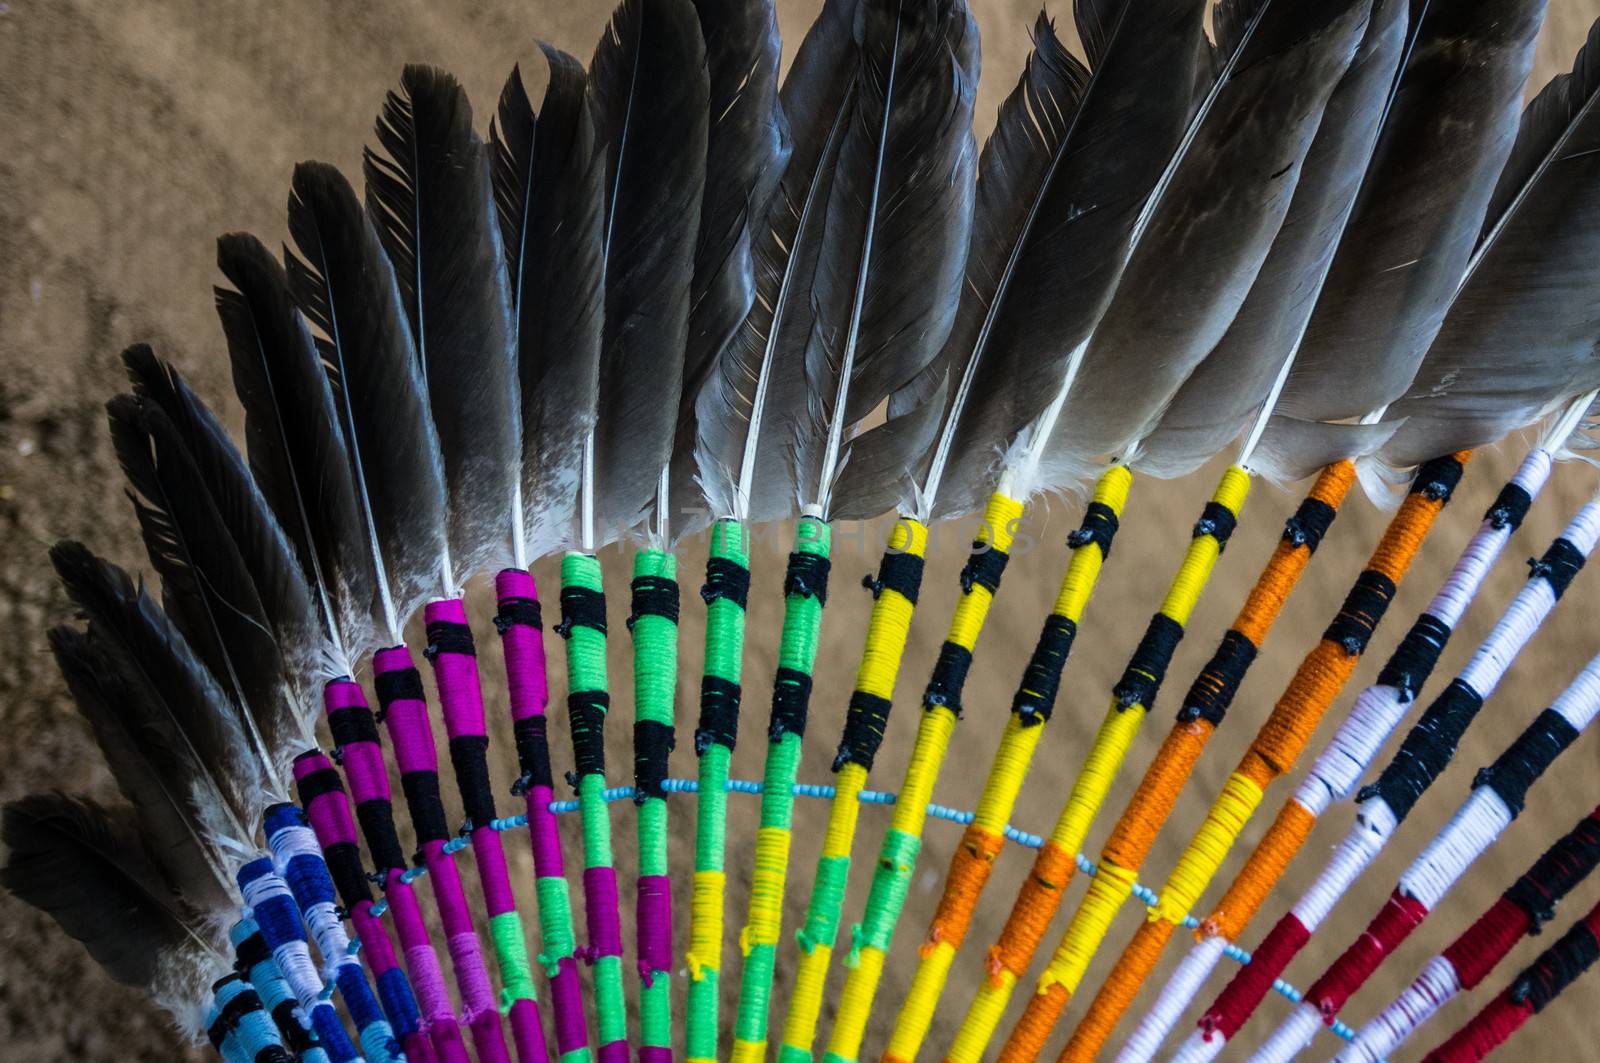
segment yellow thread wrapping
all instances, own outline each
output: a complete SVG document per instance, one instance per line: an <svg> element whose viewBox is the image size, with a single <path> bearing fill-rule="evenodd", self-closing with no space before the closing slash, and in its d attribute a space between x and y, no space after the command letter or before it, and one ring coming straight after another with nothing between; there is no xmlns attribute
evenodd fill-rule
<svg viewBox="0 0 1600 1063"><path fill-rule="evenodd" d="M1203 824L1178 862L1161 893L1159 904L1149 917L1175 924L1181 922L1194 906L1263 797L1263 789L1246 775L1235 773L1230 776Z"/></svg>
<svg viewBox="0 0 1600 1063"><path fill-rule="evenodd" d="M885 586L874 603L856 679L855 690L891 701L915 605L897 591ZM902 516L895 524L888 544L891 551L919 557L925 556L929 529L920 522Z"/></svg>
<svg viewBox="0 0 1600 1063"><path fill-rule="evenodd" d="M950 1063L979 1063L1003 1016L1016 984L1016 977L1008 970L1002 969L999 973L982 983L945 1058Z"/></svg>
<svg viewBox="0 0 1600 1063"><path fill-rule="evenodd" d="M890 828L915 837L921 834L926 818L926 811L938 773L947 752L957 718L949 708L938 707L925 712L920 720L917 737L901 791L895 802Z"/></svg>
<svg viewBox="0 0 1600 1063"><path fill-rule="evenodd" d="M1122 710L1114 699L1050 837L1053 842L1069 853L1077 853L1114 780L1121 763L1136 736L1146 712L1143 705L1134 705Z"/></svg>
<svg viewBox="0 0 1600 1063"><path fill-rule="evenodd" d="M1123 903L1130 894L1136 879L1136 872L1108 863L1102 863L1087 892L1040 981L1041 992L1051 984L1060 984L1070 993L1075 994L1083 976L1098 947L1102 943Z"/></svg>
<svg viewBox="0 0 1600 1063"><path fill-rule="evenodd" d="M867 781L867 770L862 766L853 762L845 765L838 772L835 780L836 796L832 801L820 856L824 858L850 855L860 807L858 796Z"/></svg>
<svg viewBox="0 0 1600 1063"><path fill-rule="evenodd" d="M1002 833L1007 824L1044 728L1038 725L1027 726L1013 713L1008 719L980 800L975 809L974 823L996 834Z"/></svg>
<svg viewBox="0 0 1600 1063"><path fill-rule="evenodd" d="M1190 616L1202 593L1221 550L1221 545L1213 536L1205 535L1192 538L1182 564L1171 585L1160 609L1163 614L1183 625L1187 625ZM1230 466L1224 473L1211 500L1238 515L1250 489L1250 475L1239 466Z"/></svg>
<svg viewBox="0 0 1600 1063"><path fill-rule="evenodd" d="M774 827L760 827L757 832L754 860L755 869L752 883L747 925L741 930L740 943L742 954L748 955L752 946L760 944L778 945L780 935L785 875L792 835L789 829Z"/></svg>
<svg viewBox="0 0 1600 1063"><path fill-rule="evenodd" d="M828 1047L828 1055L845 1059L855 1059L869 1018L876 989L880 981L886 957L885 953L875 948L865 948L860 951L845 988L840 996L833 1034Z"/></svg>
<svg viewBox="0 0 1600 1063"><path fill-rule="evenodd" d="M701 958L718 956L723 933L722 898L725 886L725 873L718 871L697 871L693 874L691 902L691 940L684 958L693 979L700 980L708 969L714 971L718 968L713 964L708 964Z"/></svg>
<svg viewBox="0 0 1600 1063"><path fill-rule="evenodd" d="M785 1048L797 1049L809 1054L814 1041L832 950L831 945L818 943L808 952L802 950L790 996L791 1004L785 1020L782 1043Z"/></svg>
<svg viewBox="0 0 1600 1063"><path fill-rule="evenodd" d="M956 952L955 948L947 942L939 942L924 953L917 968L886 1051L885 1055L904 1060L915 1060L927 1029L931 1024L940 993L947 980Z"/></svg>
<svg viewBox="0 0 1600 1063"><path fill-rule="evenodd" d="M767 1041L755 1042L745 1041L735 1038L730 1057L732 1063L764 1063L767 1057Z"/></svg>

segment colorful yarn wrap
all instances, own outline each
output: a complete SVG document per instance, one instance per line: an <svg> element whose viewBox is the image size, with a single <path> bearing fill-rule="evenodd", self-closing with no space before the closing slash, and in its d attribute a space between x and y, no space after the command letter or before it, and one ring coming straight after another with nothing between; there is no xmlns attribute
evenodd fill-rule
<svg viewBox="0 0 1600 1063"><path fill-rule="evenodd" d="M1447 766L1460 740L1509 668L1557 604L1564 586L1600 535L1600 505L1585 507L1534 568L1534 573L1462 670L1427 708L1377 782L1359 792L1356 818L1346 838L1335 848L1324 871L1254 951L1249 975L1238 974L1200 1021L1200 1030L1188 1040L1179 1056L1185 1059L1212 1059L1250 1016L1268 989L1388 843L1416 803ZM1352 715L1321 758L1342 757L1348 766L1368 759L1365 748L1378 749L1394 728L1388 720L1377 721L1377 733L1350 741L1351 732L1374 721ZM1317 818L1332 798L1346 796L1353 783L1337 775L1329 786L1315 770L1300 789L1309 792L1295 801ZM1481 530L1502 539L1510 529L1493 529L1493 510ZM1452 626L1460 610L1446 611ZM1449 631L1444 620L1435 632ZM1443 645L1437 633L1430 644Z"/></svg>
<svg viewBox="0 0 1600 1063"><path fill-rule="evenodd" d="M213 1003L204 1019L208 1040L228 1063L289 1063L293 1058L284 1045L257 992L238 975L230 975L213 984Z"/></svg>
<svg viewBox="0 0 1600 1063"><path fill-rule="evenodd" d="M784 580L785 608L767 737L760 819L754 851L754 871L746 922L739 939L743 962L732 1053L733 1063L765 1063L771 992L780 937L792 833L794 786L798 777L830 568L831 526L814 515L800 517Z"/></svg>
<svg viewBox="0 0 1600 1063"><path fill-rule="evenodd" d="M1540 1012L1600 958L1600 904L1578 921L1554 944L1518 975L1508 988L1497 996L1457 1032L1425 1057L1425 1063L1476 1063L1505 1041L1532 1017Z"/></svg>
<svg viewBox="0 0 1600 1063"><path fill-rule="evenodd" d="M668 773L669 754L674 746L674 713L677 671L677 632L679 600L675 557L665 550L639 550L634 559L631 612L627 624L634 639L634 780L639 861L636 908L641 1063L670 1063L672 1050L671 966L673 961L672 894L668 868L668 813L662 784Z"/></svg>
<svg viewBox="0 0 1600 1063"><path fill-rule="evenodd" d="M736 740L741 694L742 661L749 579L748 543L742 523L725 517L713 523L705 584L701 590L707 613L699 718L694 740L700 789L697 804L695 854L691 901L690 939L685 958L690 974L687 1009L687 1058L696 1063L718 1059L721 956L723 943L726 839L726 782Z"/></svg>
<svg viewBox="0 0 1600 1063"><path fill-rule="evenodd" d="M804 922L796 935L801 952L779 1051L780 1063L810 1063L827 974L841 916L859 810L858 801L883 736L921 582L928 537L926 524L902 516L896 521L876 577L866 577L863 582L874 594L874 604L839 747L832 766L837 781Z"/></svg>
<svg viewBox="0 0 1600 1063"><path fill-rule="evenodd" d="M1161 604L1112 693L1110 705L1061 812L1013 906L998 943L989 950L989 977L979 989L945 1058L960 1063L977 1063L990 1041L1018 981L1028 967L1071 879L1077 854L1164 679L1167 668L1218 559L1234 529L1250 487L1250 475L1238 465L1227 468L1193 530L1187 550ZM1034 1008L1039 1001L1044 1008L1065 1006L1065 988L1058 986L1048 998L1041 993L1029 1001L1036 1021L1044 1016Z"/></svg>
<svg viewBox="0 0 1600 1063"><path fill-rule="evenodd" d="M955 726L961 715L963 689L977 641L999 588L1024 504L997 491L989 498L968 559L961 573L962 594L923 696L923 711L898 800L879 854L861 924L851 927L852 947L846 964L849 968L825 1059L831 1063L855 1063L895 928L904 905L921 844L927 806L947 754Z"/></svg>
<svg viewBox="0 0 1600 1063"><path fill-rule="evenodd" d="M236 876L244 902L301 1010L308 1018L313 1035L332 1063L351 1063L362 1058L345 1029L338 1013L324 992L324 983L311 953L299 909L287 883L275 872L271 858L263 856L249 861L240 868Z"/></svg>
<svg viewBox="0 0 1600 1063"><path fill-rule="evenodd" d="M622 977L622 943L618 894L608 808L603 796L605 789L605 721L610 705L606 659L606 606L599 561L592 555L569 551L562 559L560 593L562 620L556 631L565 639L569 685L568 703L576 770L568 777L578 791L583 841L585 910L589 944L577 954L593 966L600 1063L628 1063L627 1016Z"/></svg>
<svg viewBox="0 0 1600 1063"><path fill-rule="evenodd" d="M303 1058L311 1050L314 1043L309 1027L309 1017L301 1010L255 920L247 916L229 928L229 939L234 949L236 973L247 979L274 1026L280 1041L294 1057Z"/></svg>
<svg viewBox="0 0 1600 1063"><path fill-rule="evenodd" d="M919 961L882 1059L887 1063L910 1063L923 1045L955 956L964 941L972 915L1005 840L1005 829L1055 701L1061 676L1085 610L1110 551L1132 483L1132 474L1121 465L1108 469L1098 481L1082 525L1067 540L1073 552L1053 606L1012 701L1012 708L974 815L952 857L941 898L919 954Z"/></svg>
<svg viewBox="0 0 1600 1063"><path fill-rule="evenodd" d="M1263 1045L1253 1059L1283 1062L1293 1058L1398 946L1425 920L1459 879L1521 813L1529 788L1600 712L1600 657L1591 660L1561 695L1528 726L1491 766L1477 773L1470 796L1400 878L1389 899L1360 936L1306 992L1304 1000Z"/></svg>
<svg viewBox="0 0 1600 1063"><path fill-rule="evenodd" d="M526 799L542 947L538 960L550 980L557 1053L563 1063L589 1063L590 1046L575 952L574 926L558 827L549 806L555 796L547 732L548 685L540 603L534 578L528 571L509 569L496 574L497 610L495 623L503 642L511 717L520 775L511 792Z"/></svg>
<svg viewBox="0 0 1600 1063"><path fill-rule="evenodd" d="M509 1053L500 1022L495 995L457 866L444 850L451 836L441 795L436 749L422 682L408 649L402 645L377 651L373 658L374 685L381 709L381 719L389 733L409 813L432 890L462 1002L462 1022L469 1026L479 1063L509 1063ZM397 925L412 914L396 911Z"/></svg>
<svg viewBox="0 0 1600 1063"><path fill-rule="evenodd" d="M1434 522L1454 491L1471 453L1461 452L1425 463L1414 477L1411 488L1322 639L1306 656L1232 774L1160 892L1161 903L1125 949L1060 1056L1064 1062L1094 1059L1158 961L1160 952L1203 893L1273 780L1290 770L1355 667ZM1293 853L1309 828L1309 817L1294 813L1275 822L1261 848L1268 854ZM1028 1049L1009 1059L1034 1059L1047 1031L1029 1028L1021 1048ZM1276 879L1284 864L1269 859L1258 883Z"/></svg>
<svg viewBox="0 0 1600 1063"><path fill-rule="evenodd" d="M299 809L290 804L277 804L266 809L265 831L275 871L286 882L323 960L323 979L336 987L356 1028L363 1055L370 1061L388 1063L405 1058L395 1033L382 1010L343 925L333 882L314 836Z"/></svg>
<svg viewBox="0 0 1600 1063"><path fill-rule="evenodd" d="M1537 934L1553 917L1555 906L1600 865L1600 806L1542 854L1456 941L1428 963L1408 988L1376 1017L1363 1026L1352 1043L1338 1056L1338 1063L1377 1063L1399 1046L1441 1008L1460 993L1476 988L1523 937Z"/></svg>
<svg viewBox="0 0 1600 1063"><path fill-rule="evenodd" d="M548 1052L525 935L499 834L492 826L497 815L488 761L488 737L474 641L463 600L454 598L428 602L423 612L428 643L423 655L432 663L448 740L450 758L465 817L488 919L488 928L500 979L500 1009L507 1014L519 1060L523 1063L546 1063Z"/></svg>
<svg viewBox="0 0 1600 1063"><path fill-rule="evenodd" d="M422 1016L421 1024L442 1063L466 1063L468 1058L441 966L420 912L395 824L389 780L379 739L378 724L359 684L345 677L328 683L324 689L324 706L334 745L334 757L345 771L362 835L384 887L385 905L393 910L396 933ZM352 911L352 917L364 920L372 911Z"/></svg>

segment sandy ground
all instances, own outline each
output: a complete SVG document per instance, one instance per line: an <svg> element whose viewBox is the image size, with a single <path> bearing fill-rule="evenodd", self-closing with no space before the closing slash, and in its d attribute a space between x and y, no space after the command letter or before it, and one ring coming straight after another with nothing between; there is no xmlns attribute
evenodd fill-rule
<svg viewBox="0 0 1600 1063"><path fill-rule="evenodd" d="M382 96L407 60L437 62L461 76L479 107L481 124L513 62L538 72L537 36L587 57L608 12L602 2L340 5L289 0L255 10L180 0L135 5L82 0L17 0L0 6L0 441L0 612L9 635L0 646L0 799L52 786L110 797L110 780L69 704L45 647L44 628L70 614L43 555L54 539L77 536L124 564L139 564L138 542L103 426L101 404L119 385L116 353L129 342L149 339L237 424L211 307L213 236L241 228L281 242L286 181L296 159L324 158L354 173ZM1057 710L1015 819L1022 829L1048 830L1102 712L1107 692L1161 592L1219 465L1178 483L1137 487L1116 550L1078 644ZM113 984L48 920L0 896L0 1059L98 1061L183 1057L166 1020L136 994ZM1303 985L1373 912L1400 869L1464 796L1471 778L1600 646L1593 620L1593 576L1582 576L1557 617L1507 677L1452 767L1354 898L1288 977ZM1303 653L1311 647L1386 520L1364 500L1349 504L1283 616L1145 871L1157 885ZM1077 506L1057 504L1028 518L1034 549L1015 560L971 674L965 720L936 799L970 808L1062 565ZM1536 790L1522 819L1346 1011L1365 1019L1600 796L1595 738L1587 737ZM1192 624L1156 718L1139 740L1090 844L1096 848L1165 730L1177 697L1226 626L1298 496L1260 486ZM869 603L854 581L873 566L882 528L869 528L839 543L803 778L824 781ZM1477 459L1330 721L1340 717L1435 588L1518 454L1511 443ZM928 672L954 599L964 531L944 529L933 556L894 721L874 778L886 788L899 779L915 725L915 692ZM1440 668L1451 675L1525 577L1521 558L1539 551L1596 484L1589 468L1563 468L1513 544ZM911 970L958 828L933 823L864 1051L876 1053ZM755 549L746 702L763 717L775 660L786 530L772 529ZM1016 848L1003 855L929 1043L946 1045L1029 858ZM978 119L985 128L1025 55L1032 0L974 0L986 47ZM1517 1049L1556 1059L1591 1058L1600 1039L1592 977L1557 1003L1517 1039ZM1599 4L1592 0L1552 0L1537 81L1567 66ZM727 951L730 973L747 893L756 804L734 800ZM1350 822L1347 807L1329 814L1265 914L1278 915ZM799 817L788 925L794 925L820 839L822 804L806 801ZM694 704L702 632L698 607L685 609L679 706ZM1125 909L1086 984L1097 985L1140 916ZM737 777L759 777L762 728L752 720L734 764ZM817 0L785 0L782 19L791 53ZM887 819L882 808L864 812L857 860L868 862ZM1420 1041L1432 1042L1487 998L1481 992L1452 1007ZM624 881L631 881L632 819L620 806L615 817ZM1524 942L1492 982L1495 989L1552 938ZM1600 880L1581 887L1563 910L1563 924L1600 899ZM607 552L613 603L624 600L625 557ZM628 640L613 639L613 685L626 689ZM1240 1043L1257 1040L1285 1008L1275 999ZM513 844L519 879L531 912L531 877L524 849ZM674 836L692 834L692 804L676 802ZM689 546L681 564L692 591L704 547ZM868 875L856 874L846 918L858 915ZM484 637L486 677L499 674L495 639ZM682 740L673 774L693 775L693 758ZM486 588L474 588L477 617L488 616ZM792 972L793 948L782 952L780 987ZM491 718L504 719L502 693L491 691ZM1264 812L1243 839L1252 844L1271 817ZM546 588L556 584L548 561L537 569ZM559 722L552 748L569 749ZM617 741L613 764L630 762Z"/></svg>

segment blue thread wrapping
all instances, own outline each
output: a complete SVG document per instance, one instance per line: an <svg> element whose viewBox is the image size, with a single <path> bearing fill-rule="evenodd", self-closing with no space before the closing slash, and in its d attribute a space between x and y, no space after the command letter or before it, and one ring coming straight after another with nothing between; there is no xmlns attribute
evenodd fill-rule
<svg viewBox="0 0 1600 1063"><path fill-rule="evenodd" d="M255 920L247 917L236 923L229 931L230 942L235 947L235 969L248 980L259 996L289 1051L296 1056L302 1056L312 1045L307 1018L301 1010Z"/></svg>

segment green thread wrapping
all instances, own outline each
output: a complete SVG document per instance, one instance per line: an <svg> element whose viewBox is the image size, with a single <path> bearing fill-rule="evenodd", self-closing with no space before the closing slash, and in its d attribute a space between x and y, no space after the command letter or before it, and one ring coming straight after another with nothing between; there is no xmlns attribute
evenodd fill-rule
<svg viewBox="0 0 1600 1063"><path fill-rule="evenodd" d="M627 1010L623 990L621 957L612 955L599 957L594 962L597 1020L599 1043L604 1044L626 1041Z"/></svg>
<svg viewBox="0 0 1600 1063"><path fill-rule="evenodd" d="M537 960L552 979L558 975L560 961L575 955L575 934L572 920L568 884L564 877L544 876L535 878L535 889L538 903L542 948Z"/></svg>
<svg viewBox="0 0 1600 1063"><path fill-rule="evenodd" d="M677 626L670 617L650 614L636 617L632 626L634 649L634 686L636 719L673 727L677 663ZM670 972L641 970L639 1008L642 1047L671 1048L672 1030ZM666 802L658 797L646 799L638 808L637 831L640 875L666 875L668 866L668 820ZM635 555L633 578L648 577L676 580L676 560L672 554L658 550L642 550Z"/></svg>
<svg viewBox="0 0 1600 1063"><path fill-rule="evenodd" d="M819 859L816 876L804 924L796 933L796 940L803 951L810 954L818 944L831 945L836 939L841 918L850 865L849 856L835 856Z"/></svg>
<svg viewBox="0 0 1600 1063"><path fill-rule="evenodd" d="M852 929L853 946L847 964L854 967L861 947L873 947L887 954L896 923L906 900L921 842L918 836L892 829L887 832L871 887L862 923Z"/></svg>
<svg viewBox="0 0 1600 1063"><path fill-rule="evenodd" d="M725 866L726 798L724 785L728 777L731 750L714 743L700 755L695 872L722 872ZM711 956L697 956L700 970L689 986L686 1044L687 1056L692 1059L717 1059L720 991L719 984L721 942L716 942ZM703 674L737 684L741 681L746 609L739 603L723 597L708 603ZM749 560L744 526L735 520L723 519L713 524L709 555L748 568Z"/></svg>
<svg viewBox="0 0 1600 1063"><path fill-rule="evenodd" d="M769 1028L770 999L774 977L777 942L751 941L742 972L735 1028L735 1039L755 1044L766 1042ZM792 826L794 803L793 786L798 778L803 748L803 734L788 732L775 742L769 742L763 773L764 787L761 808L760 827L789 831ZM790 595L786 597L778 666L811 675L814 670L823 613L823 603L813 595ZM828 558L831 544L831 525L811 517L803 517L797 526L795 551Z"/></svg>
<svg viewBox="0 0 1600 1063"><path fill-rule="evenodd" d="M538 1001L523 929L518 912L510 911L489 918L489 928L502 984L500 997L502 1013L508 1012L517 1000Z"/></svg>

